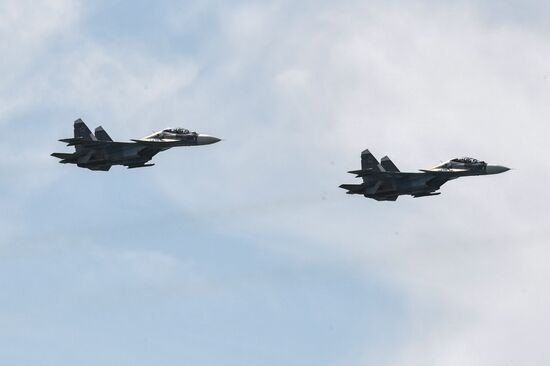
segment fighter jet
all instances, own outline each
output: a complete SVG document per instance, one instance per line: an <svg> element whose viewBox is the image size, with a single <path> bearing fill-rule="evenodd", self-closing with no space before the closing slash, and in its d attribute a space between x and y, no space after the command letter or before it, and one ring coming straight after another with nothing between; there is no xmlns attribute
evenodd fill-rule
<svg viewBox="0 0 550 366"><path fill-rule="evenodd" d="M456 158L429 169L422 169L418 172L400 172L394 163L387 156L383 157L379 163L369 150L364 150L361 155L362 169L348 172L363 180L363 184L343 184L339 187L347 190L346 194L360 194L379 201L396 201L399 195L411 195L415 198L438 195L442 192L437 192L445 182L461 177L497 174L509 171L507 167L496 165L489 165L485 162L470 158Z"/></svg>
<svg viewBox="0 0 550 366"><path fill-rule="evenodd" d="M183 128L167 128L140 139L134 139L129 142L115 142L100 125L93 134L82 120L78 119L74 123L74 138L69 138L58 140L76 148L74 153L52 153L51 156L62 159L58 162L65 164L75 164L80 167L92 170L107 171L114 165L122 165L131 168L151 167L155 164L147 164L155 155L162 151L179 146L192 146L213 144L221 140L215 137L190 131Z"/></svg>

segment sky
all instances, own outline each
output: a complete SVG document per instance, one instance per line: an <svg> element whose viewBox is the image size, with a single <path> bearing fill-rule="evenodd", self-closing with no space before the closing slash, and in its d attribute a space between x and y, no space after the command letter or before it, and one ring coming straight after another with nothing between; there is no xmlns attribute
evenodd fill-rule
<svg viewBox="0 0 550 366"><path fill-rule="evenodd" d="M550 53L549 3L541 0L345 1L144 1L0 0L0 155L0 364L13 365L318 365L322 366L399 365L550 365L547 337L550 327L549 211ZM116 141L142 137L162 128L180 126L224 139L211 146L173 149L156 156L154 168L95 172L59 164L49 153L70 151L56 140L72 136L72 122L81 117L92 129L101 124ZM368 147L378 158L388 154L401 170L414 171L462 155L514 168L503 175L463 179L445 184L441 196L416 199L401 196L397 202L379 202L345 194L337 185L356 181L347 171L360 168L359 154Z"/></svg>

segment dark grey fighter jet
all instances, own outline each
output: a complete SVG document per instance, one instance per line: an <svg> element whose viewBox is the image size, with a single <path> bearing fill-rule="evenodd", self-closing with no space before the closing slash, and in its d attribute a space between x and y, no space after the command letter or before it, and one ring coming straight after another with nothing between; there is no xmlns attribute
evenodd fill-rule
<svg viewBox="0 0 550 366"><path fill-rule="evenodd" d="M96 128L93 134L82 120L78 119L74 123L74 138L61 139L60 141L75 147L75 153L54 153L50 155L60 159L60 163L65 163L75 164L79 167L95 170L108 171L112 165L122 165L131 168L136 168L153 166L155 164L147 164L157 153L178 146L191 146L212 144L221 141L215 137L194 132L181 128L168 128L140 139L135 139L130 142L115 142L101 126Z"/></svg>
<svg viewBox="0 0 550 366"><path fill-rule="evenodd" d="M510 170L505 166L489 165L485 162L470 158L456 158L429 169L421 170L417 172L400 172L393 162L386 156L382 158L380 162L366 149L361 155L362 163L362 169L348 172L363 179L363 184L344 184L339 187L347 190L347 194L360 194L379 201L396 201L399 195L411 195L415 198L429 196L438 195L441 193L436 191L447 181L466 176L472 176L497 174Z"/></svg>

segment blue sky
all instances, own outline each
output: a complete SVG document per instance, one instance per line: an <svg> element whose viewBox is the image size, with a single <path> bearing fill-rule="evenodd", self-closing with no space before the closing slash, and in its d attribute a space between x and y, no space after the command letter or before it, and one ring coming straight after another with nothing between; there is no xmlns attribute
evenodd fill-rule
<svg viewBox="0 0 550 366"><path fill-rule="evenodd" d="M412 1L270 1L158 1L0 1L0 124L2 128L0 198L0 363L14 365L152 365L253 365L459 365L548 364L550 357L545 340L550 324L548 282L549 164L547 160L550 111L550 31L545 21L549 8L544 1ZM515 168L502 176L466 179L445 185L441 196L425 199L400 198L396 203L380 203L344 195L337 185L355 180L345 172L359 167L359 153L367 147L379 157L388 154L403 171L427 167L452 157L467 155ZM83 118L92 129L100 124L117 140L135 139L167 126L181 126L223 138L218 145L174 150L155 156L155 168L98 173L59 164L48 154L67 150L57 139L71 136L74 119Z"/></svg>

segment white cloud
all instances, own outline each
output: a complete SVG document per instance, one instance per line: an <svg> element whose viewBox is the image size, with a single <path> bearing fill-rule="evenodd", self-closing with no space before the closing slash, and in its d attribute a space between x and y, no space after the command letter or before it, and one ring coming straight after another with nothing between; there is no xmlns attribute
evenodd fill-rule
<svg viewBox="0 0 550 366"><path fill-rule="evenodd" d="M31 96L14 91L19 89L20 84L24 82L30 69L36 64L41 62L40 56L47 51L47 47L64 38L70 38L71 34L67 32L79 18L79 3L71 0L21 1L5 0L0 3L0 42L3 48L3 55L0 61L0 70L3 76L0 86L0 96L3 102L0 106L0 112L3 116L2 124L6 122L6 118L11 112L27 103Z"/></svg>
<svg viewBox="0 0 550 366"><path fill-rule="evenodd" d="M10 46L14 47L23 48L28 50L35 47L40 46L51 37L66 29L68 26L73 25L79 14L79 2L70 0L51 0L35 1L25 0L21 1L9 0L4 0L0 5L0 38L5 45L6 41ZM7 59L3 58L4 62L13 60L11 57L17 56L13 53L6 53Z"/></svg>
<svg viewBox="0 0 550 366"><path fill-rule="evenodd" d="M80 277L81 284L86 295L99 298L105 298L104 293L111 293L116 297L124 294L121 289L130 287L134 293L149 296L160 293L172 294L189 293L200 293L209 289L212 285L200 273L188 259L184 260L169 254L153 250L108 249L102 246L95 245L88 248L86 252L93 258L93 266L84 270Z"/></svg>
<svg viewBox="0 0 550 366"><path fill-rule="evenodd" d="M207 192L212 199L205 202L202 195L177 195L183 174L158 169L159 184L182 203L182 210L198 212L251 235L290 235L296 237L285 250L296 255L339 258L345 263L382 277L407 294L412 304L410 316L416 323L405 325L409 338L396 353L395 364L501 364L507 362L548 363L548 356L542 341L550 316L546 309L550 299L543 293L550 271L536 263L550 254L546 246L548 213L543 204L548 201L547 144L549 109L546 59L550 56L548 36L511 25L492 26L482 21L474 8L460 6L431 12L429 8L379 5L373 8L353 7L325 13L308 8L310 23L285 22L286 13L267 7L257 11L279 27L279 31L254 29L255 43L242 36L243 47L225 48L227 60L240 74L224 75L223 63L214 77L221 79L253 79L273 82L255 86L253 90L266 92L272 117L266 130L259 121L238 121L238 134L216 148L222 152L213 170L217 179L185 177L189 192ZM410 171L453 156L467 154L519 168L502 176L466 179L445 185L443 196L433 199L402 199L396 204L370 202L357 197L347 197L335 187L344 180L354 180L343 172L359 165L359 152L367 146L376 154L393 154L395 163ZM266 64L251 71L246 69L250 60L263 60ZM230 23L228 27L232 43L236 40ZM238 108L255 108L243 102ZM518 349L509 346L518 338ZM264 104L262 97L251 99Z"/></svg>
<svg viewBox="0 0 550 366"><path fill-rule="evenodd" d="M476 365L515 363L546 364L549 360L543 341L550 317L545 287L550 275L543 259L548 257L548 160L549 105L548 34L521 28L514 24L487 24L472 6L432 7L394 4L359 5L354 2L331 6L301 5L297 13L286 3L236 5L218 10L219 33L208 42L210 53L194 58L163 61L141 50L117 50L99 44L76 32L65 44L63 56L50 55L44 36L74 30L72 23L58 19L75 19L78 10L68 2L48 2L44 10L49 19L18 35L26 60L45 55L45 65L37 66L39 77L29 81L12 57L5 63L19 75L0 84L0 96L7 101L2 112L8 114L35 106L36 100L83 113L92 122L102 122L112 135L125 139L130 131L147 131L176 118L188 121L190 129L203 129L225 140L214 146L167 154L153 172L157 185L189 215L251 238L291 237L274 250L354 268L358 273L381 278L405 295L410 305L403 344L393 345L389 364ZM359 166L359 152L367 147L380 156L388 153L403 170L414 170L457 155L467 154L518 168L501 176L465 179L443 186L443 196L416 200L402 197L396 204L373 202L343 194L336 186L354 178L344 173ZM172 278L179 264L161 254L132 252L114 258L112 268L129 267L135 276L157 285ZM19 28L25 16L8 1L3 22ZM169 19L175 26L185 24L176 13ZM69 128L69 120L56 125L57 130ZM10 27L4 25L0 32L3 41ZM4 169L17 165L17 159L8 160ZM381 356L366 354L365 363ZM34 45L46 43L36 51Z"/></svg>
<svg viewBox="0 0 550 366"><path fill-rule="evenodd" d="M87 37L80 28L78 23L85 15L80 13L80 5L74 1L16 2L2 2L0 38L9 51L0 66L0 70L6 76L0 83L0 97L3 102L0 106L2 117L0 124L7 125L25 136L25 149L17 145L20 140L13 139L0 147L3 158L0 162L0 167L12 174L5 176L4 183L9 184L11 192L18 191L27 196L29 192L45 188L59 177L59 172L49 155L53 150L62 152L63 146L54 140L72 135L71 121L82 116L89 123L91 128L103 123L111 135L118 139L138 138L173 123L172 119L158 120L155 116L155 109L173 110L173 106L178 104L177 95L181 96L194 80L198 71L196 65L188 59L172 59L168 64L151 55L144 55L136 51L102 45ZM53 115L43 112L55 110Z"/></svg>
<svg viewBox="0 0 550 366"><path fill-rule="evenodd" d="M275 80L277 85L281 88L281 92L285 94L293 94L296 89L301 90L308 88L308 84L310 81L310 76L307 70L293 69L289 69L283 71L276 76Z"/></svg>

